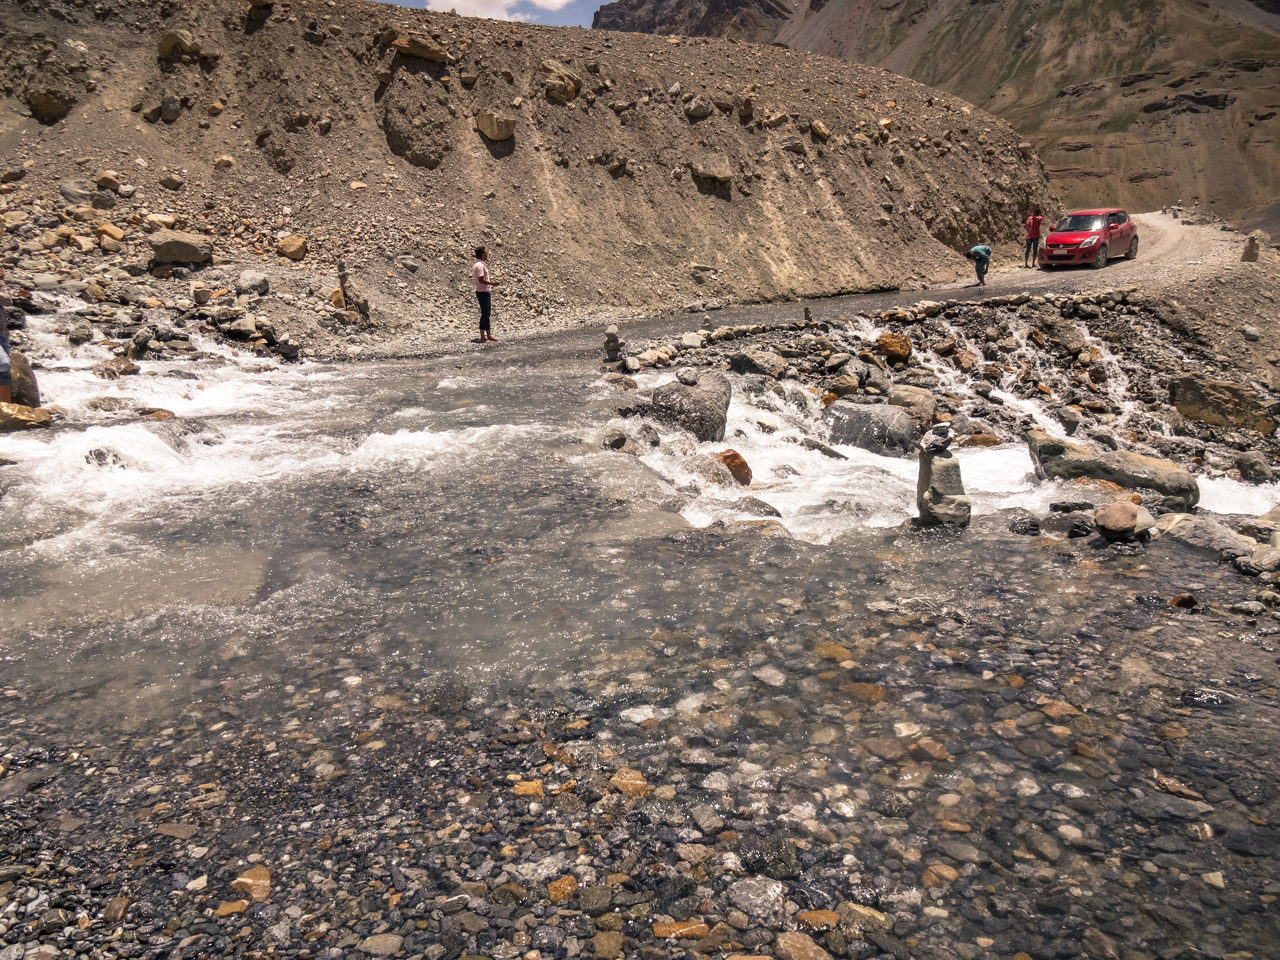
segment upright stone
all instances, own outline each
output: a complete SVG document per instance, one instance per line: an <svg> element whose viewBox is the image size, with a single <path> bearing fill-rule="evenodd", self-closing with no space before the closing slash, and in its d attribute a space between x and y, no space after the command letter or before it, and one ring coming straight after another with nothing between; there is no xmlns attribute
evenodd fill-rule
<svg viewBox="0 0 1280 960"><path fill-rule="evenodd" d="M951 526L964 527L970 524L971 504L963 485L959 462L949 448L953 435L947 425L939 425L925 435L918 445L920 452L917 493L917 501L920 523L927 526Z"/></svg>

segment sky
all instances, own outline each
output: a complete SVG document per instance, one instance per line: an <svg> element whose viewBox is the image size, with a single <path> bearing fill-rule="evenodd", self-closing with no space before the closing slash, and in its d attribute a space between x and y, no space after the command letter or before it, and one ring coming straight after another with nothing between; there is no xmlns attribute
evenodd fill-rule
<svg viewBox="0 0 1280 960"><path fill-rule="evenodd" d="M533 23L589 27L594 13L606 0L381 0L412 8L424 8L441 11L455 10L458 14L508 20L518 20Z"/></svg>

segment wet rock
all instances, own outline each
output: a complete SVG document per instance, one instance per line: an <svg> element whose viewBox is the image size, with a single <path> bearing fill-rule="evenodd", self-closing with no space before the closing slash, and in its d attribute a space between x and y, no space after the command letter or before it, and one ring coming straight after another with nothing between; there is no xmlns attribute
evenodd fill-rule
<svg viewBox="0 0 1280 960"><path fill-rule="evenodd" d="M903 408L910 415L916 426L917 433L921 434L932 425L937 406L936 398L929 389L900 384L893 384L889 391L888 400L890 404Z"/></svg>
<svg viewBox="0 0 1280 960"><path fill-rule="evenodd" d="M22 352L15 349L11 353L11 399L14 404L35 408L41 407L41 397L34 371L30 363Z"/></svg>
<svg viewBox="0 0 1280 960"><path fill-rule="evenodd" d="M1043 479L1069 479L1092 478L1110 481L1128 489L1150 489L1165 494L1172 502L1183 504L1183 510L1193 507L1199 500L1199 489L1195 480L1187 470L1170 462L1126 451L1093 452L1081 446L1053 438L1041 431L1032 428L1026 435L1037 476Z"/></svg>
<svg viewBox="0 0 1280 960"><path fill-rule="evenodd" d="M920 454L917 487L917 505L920 523L927 526L941 525L963 527L970 525L971 503L965 492L959 462L948 448L952 439L951 430L943 424L924 436L919 445Z"/></svg>
<svg viewBox="0 0 1280 960"><path fill-rule="evenodd" d="M777 960L832 960L831 954L821 947L809 935L798 932L784 932L778 934L775 942L774 953Z"/></svg>
<svg viewBox="0 0 1280 960"><path fill-rule="evenodd" d="M887 404L869 404L843 399L830 405L825 411L824 418L830 426L832 442L839 444L860 447L878 455L905 457L913 450L916 434L915 424L903 408Z"/></svg>
<svg viewBox="0 0 1280 960"><path fill-rule="evenodd" d="M51 426L52 420L50 413L46 410L13 403L0 403L0 433L9 433Z"/></svg>
<svg viewBox="0 0 1280 960"><path fill-rule="evenodd" d="M785 900L785 887L780 881L762 877L752 877L735 882L727 889L728 901L754 920L766 922L781 915Z"/></svg>
<svg viewBox="0 0 1280 960"><path fill-rule="evenodd" d="M655 419L686 429L701 441L722 441L724 437L728 409L732 393L731 383L722 373L701 372L695 386L679 382L667 384L653 391L650 410Z"/></svg>
<svg viewBox="0 0 1280 960"><path fill-rule="evenodd" d="M879 350L891 364L904 363L911 357L912 349L910 338L900 333L884 332L877 338L876 345Z"/></svg>
<svg viewBox="0 0 1280 960"><path fill-rule="evenodd" d="M1099 533L1106 539L1112 541L1128 541L1138 538L1154 527L1156 523L1155 518L1145 508L1126 501L1119 501L1104 505L1094 513L1094 524Z"/></svg>
<svg viewBox="0 0 1280 960"><path fill-rule="evenodd" d="M1248 451L1239 455L1236 461L1236 467L1244 480L1253 483L1261 484L1274 482L1275 476L1274 471L1264 455L1257 451Z"/></svg>
<svg viewBox="0 0 1280 960"><path fill-rule="evenodd" d="M1163 514L1154 525L1158 533L1214 555L1221 559L1232 560L1252 554L1257 545L1255 541L1232 530L1224 524L1207 516L1200 516L1182 513Z"/></svg>
<svg viewBox="0 0 1280 960"><path fill-rule="evenodd" d="M742 486L750 486L752 479L752 471L744 458L736 450L726 450L718 455L718 459L729 471L735 481Z"/></svg>
<svg viewBox="0 0 1280 960"><path fill-rule="evenodd" d="M379 934L365 938L358 944L357 949L363 953L379 957L388 957L393 956L400 950L405 938L397 934Z"/></svg>

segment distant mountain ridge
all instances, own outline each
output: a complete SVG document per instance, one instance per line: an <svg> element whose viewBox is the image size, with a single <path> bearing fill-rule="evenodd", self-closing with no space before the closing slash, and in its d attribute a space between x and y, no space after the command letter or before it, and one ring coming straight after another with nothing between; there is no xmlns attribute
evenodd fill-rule
<svg viewBox="0 0 1280 960"><path fill-rule="evenodd" d="M1036 145L1060 194L1071 204L1114 202L1145 210L1174 202L1204 203L1224 215L1259 223L1266 208L1280 200L1280 165L1274 162L1280 118L1280 0L617 0L600 8L594 26L663 34L677 33L770 42L883 67L960 96L1009 121Z"/></svg>

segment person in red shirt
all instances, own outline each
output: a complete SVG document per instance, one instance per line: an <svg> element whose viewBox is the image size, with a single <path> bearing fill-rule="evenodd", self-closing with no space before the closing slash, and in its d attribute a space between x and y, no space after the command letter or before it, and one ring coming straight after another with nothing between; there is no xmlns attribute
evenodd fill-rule
<svg viewBox="0 0 1280 960"><path fill-rule="evenodd" d="M480 309L480 342L499 342L491 333L490 327L491 321L491 292L496 283L489 275L487 264L487 250L483 245L475 248L476 261L473 266L473 278L475 282L476 295Z"/></svg>
<svg viewBox="0 0 1280 960"><path fill-rule="evenodd" d="M1024 268L1035 267L1038 256L1038 249L1041 236L1041 228L1043 217L1039 208L1034 208L1025 221L1025 231L1026 244L1024 252Z"/></svg>

